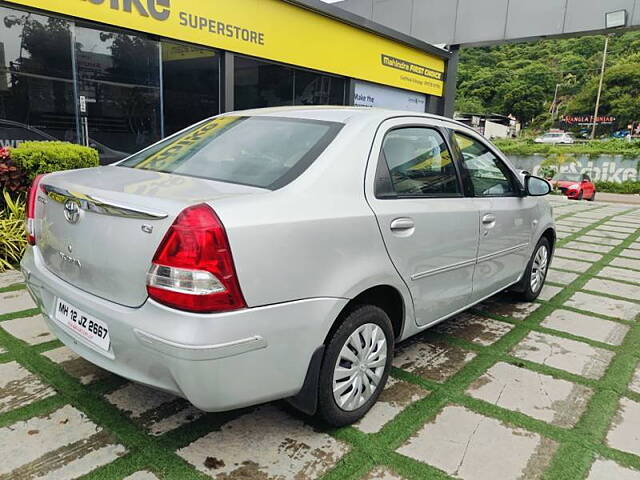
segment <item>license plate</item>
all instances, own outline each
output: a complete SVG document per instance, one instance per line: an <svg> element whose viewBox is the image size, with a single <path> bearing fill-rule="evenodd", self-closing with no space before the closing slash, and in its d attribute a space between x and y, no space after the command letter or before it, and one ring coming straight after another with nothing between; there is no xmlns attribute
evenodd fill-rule
<svg viewBox="0 0 640 480"><path fill-rule="evenodd" d="M110 339L108 327L105 323L91 316L61 299L58 299L55 314L55 320L90 343L97 346L103 350L108 351L110 346Z"/></svg>

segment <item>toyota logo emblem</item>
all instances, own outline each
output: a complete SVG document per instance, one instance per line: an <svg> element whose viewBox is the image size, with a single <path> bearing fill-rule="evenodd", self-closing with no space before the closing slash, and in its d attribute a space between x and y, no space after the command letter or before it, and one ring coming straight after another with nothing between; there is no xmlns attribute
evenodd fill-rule
<svg viewBox="0 0 640 480"><path fill-rule="evenodd" d="M68 222L73 224L77 223L80 217L80 208L77 202L73 200L67 200L64 205L64 213L65 217Z"/></svg>

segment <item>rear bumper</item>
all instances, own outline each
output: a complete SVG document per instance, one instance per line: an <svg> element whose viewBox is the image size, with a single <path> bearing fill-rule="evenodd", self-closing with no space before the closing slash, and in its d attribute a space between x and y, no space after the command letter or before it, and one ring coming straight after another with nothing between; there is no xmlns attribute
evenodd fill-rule
<svg viewBox="0 0 640 480"><path fill-rule="evenodd" d="M296 395L302 386L312 354L322 344L331 325L348 300L337 298L315 298L218 314L194 314L173 310L150 300L138 308L124 307L87 293L58 278L45 268L37 248L28 248L21 264L29 290L40 307L51 330L63 343L87 360L107 370L140 383L184 397L200 409L208 411L223 411ZM87 313L107 323L110 331L111 345L108 352L91 345L53 319L56 298L61 298Z"/></svg>

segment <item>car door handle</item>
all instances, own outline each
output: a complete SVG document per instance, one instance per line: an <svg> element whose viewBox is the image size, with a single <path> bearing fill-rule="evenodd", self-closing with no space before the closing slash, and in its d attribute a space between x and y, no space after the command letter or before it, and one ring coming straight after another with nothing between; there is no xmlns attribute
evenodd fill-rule
<svg viewBox="0 0 640 480"><path fill-rule="evenodd" d="M413 229L415 226L413 219L409 218L399 218L392 221L389 228L393 231L401 231Z"/></svg>
<svg viewBox="0 0 640 480"><path fill-rule="evenodd" d="M482 224L489 228L493 227L495 225L496 219L495 215L491 214L487 214L482 217Z"/></svg>

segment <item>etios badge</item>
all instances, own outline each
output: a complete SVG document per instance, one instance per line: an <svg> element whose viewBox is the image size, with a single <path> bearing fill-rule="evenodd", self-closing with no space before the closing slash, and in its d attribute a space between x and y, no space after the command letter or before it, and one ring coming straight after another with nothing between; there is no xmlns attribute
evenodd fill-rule
<svg viewBox="0 0 640 480"><path fill-rule="evenodd" d="M77 202L73 200L67 200L64 205L64 213L65 217L68 222L73 224L77 223L80 217L80 208Z"/></svg>

